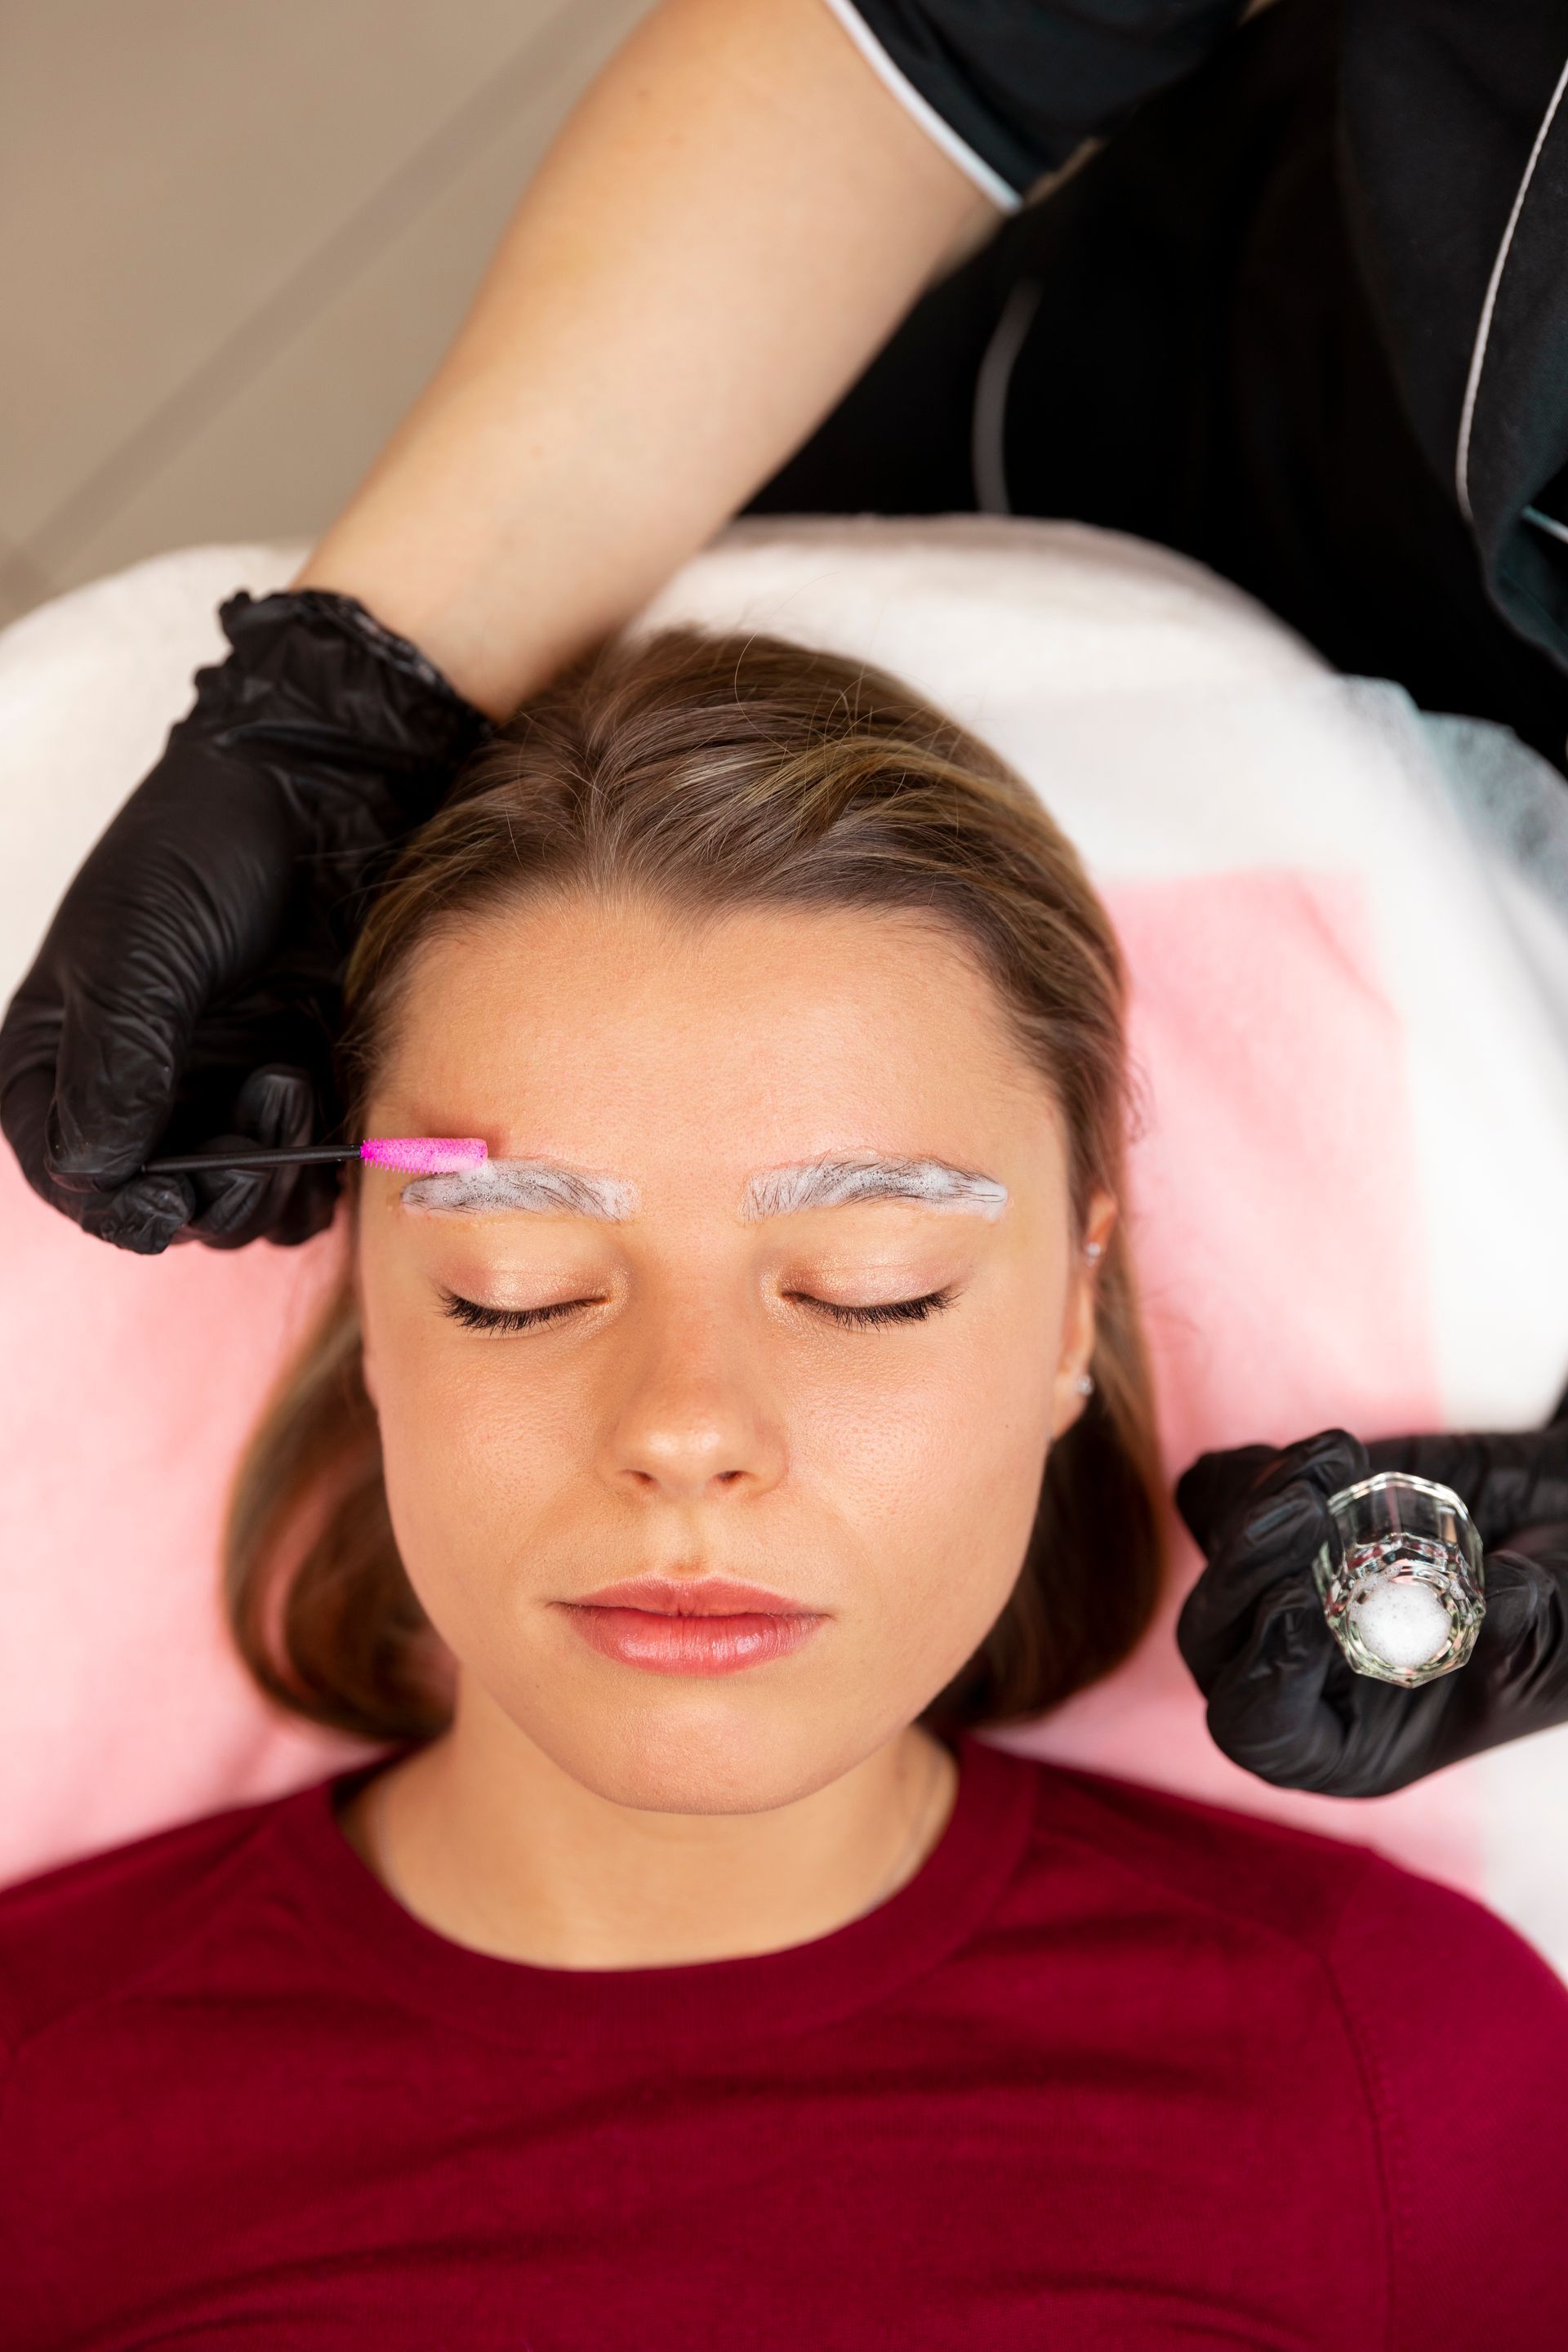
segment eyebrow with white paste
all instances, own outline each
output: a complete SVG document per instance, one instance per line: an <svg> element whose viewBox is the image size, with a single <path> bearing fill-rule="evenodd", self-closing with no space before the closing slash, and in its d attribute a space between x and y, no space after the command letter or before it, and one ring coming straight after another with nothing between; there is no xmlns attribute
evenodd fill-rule
<svg viewBox="0 0 1568 2352"><path fill-rule="evenodd" d="M468 1216L513 1213L578 1215L607 1222L623 1222L633 1215L637 1202L634 1188L621 1179L578 1170L550 1160L488 1160L471 1169L418 1179L403 1189L400 1198L403 1207L425 1212Z"/></svg>
<svg viewBox="0 0 1568 2352"><path fill-rule="evenodd" d="M742 1215L752 1221L810 1210L887 1200L912 1201L938 1208L964 1211L994 1219L1001 1215L1008 1198L1005 1187L989 1177L935 1160L860 1155L850 1157L829 1157L775 1169L751 1179L742 1200Z"/></svg>

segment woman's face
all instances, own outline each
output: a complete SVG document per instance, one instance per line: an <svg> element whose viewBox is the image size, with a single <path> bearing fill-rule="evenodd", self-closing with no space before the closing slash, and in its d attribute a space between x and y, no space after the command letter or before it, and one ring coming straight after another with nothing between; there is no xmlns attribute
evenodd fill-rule
<svg viewBox="0 0 1568 2352"><path fill-rule="evenodd" d="M1074 1420L1093 1326L1084 1241L1104 1238L1111 1203L1094 1202L1087 1234L1073 1234L1062 1129L1049 1094L1010 1039L991 986L952 938L914 919L849 910L755 910L697 925L652 906L574 898L501 910L429 942L416 963L397 1043L371 1109L371 1133L479 1135L512 1171L509 1206L413 1207L408 1179L366 1171L357 1240L368 1380L380 1415L392 1521L414 1587L458 1665L557 1766L611 1801L674 1812L745 1811L786 1804L842 1775L916 1717L978 1645L1008 1599L1032 1528L1048 1443Z"/></svg>

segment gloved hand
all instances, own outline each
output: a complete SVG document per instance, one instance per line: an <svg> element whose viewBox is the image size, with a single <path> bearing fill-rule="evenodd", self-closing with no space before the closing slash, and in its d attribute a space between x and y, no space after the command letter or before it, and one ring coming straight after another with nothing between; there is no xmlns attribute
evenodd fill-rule
<svg viewBox="0 0 1568 2352"><path fill-rule="evenodd" d="M298 1243L331 1220L337 1170L141 1178L147 1159L222 1144L300 1145L333 1137L339 1115L331 1073L341 977L365 890L392 845L435 811L456 768L489 729L413 646L384 630L354 600L312 591L232 598L219 614L232 652L196 677L196 703L78 872L0 1029L0 1122L35 1190L91 1234L146 1255L188 1234L229 1248L260 1236Z"/></svg>
<svg viewBox="0 0 1568 2352"><path fill-rule="evenodd" d="M1180 1614L1177 1643L1208 1702L1208 1726L1219 1748L1237 1764L1273 1783L1349 1798L1385 1794L1466 1756L1568 1720L1568 1420L1540 1432L1503 1435L1430 1435L1363 1444L1342 1431L1330 1431L1279 1451L1259 1446L1203 1455L1178 1482L1176 1503L1208 1561ZM1402 1470L1453 1488L1468 1505L1485 1551L1485 1616L1466 1666L1412 1691L1354 1674L1328 1630L1311 1567L1328 1531L1327 1497L1378 1470Z"/></svg>

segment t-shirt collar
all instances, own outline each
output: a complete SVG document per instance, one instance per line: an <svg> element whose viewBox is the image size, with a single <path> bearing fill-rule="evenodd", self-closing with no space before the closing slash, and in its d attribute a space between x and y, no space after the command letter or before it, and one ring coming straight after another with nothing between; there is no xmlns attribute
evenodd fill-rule
<svg viewBox="0 0 1568 2352"><path fill-rule="evenodd" d="M715 2047L825 2025L875 2002L944 1959L975 1932L1022 1861L1032 1822L1037 1777L1027 1766L976 1740L959 1743L960 1787L946 1829L923 1866L906 1885L875 1910L825 1937L771 1954L690 1965L611 1971L548 1969L478 1953L426 1927L396 1902L349 1845L337 1817L347 1781L309 1789L278 1808L273 1859L289 1882L289 1907L347 1963L361 1988L455 2027L533 2048L542 2062L571 2034L579 2051L584 2034L626 2054Z"/></svg>

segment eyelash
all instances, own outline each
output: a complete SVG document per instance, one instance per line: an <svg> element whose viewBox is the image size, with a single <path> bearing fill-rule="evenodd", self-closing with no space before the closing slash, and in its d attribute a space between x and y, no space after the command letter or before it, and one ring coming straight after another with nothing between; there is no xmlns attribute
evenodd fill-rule
<svg viewBox="0 0 1568 2352"><path fill-rule="evenodd" d="M600 1303L593 1300L567 1301L531 1309L510 1309L489 1307L449 1292L445 1295L445 1313L466 1328L493 1334L516 1334L562 1319L583 1306ZM948 1289L909 1299L855 1307L807 1297L800 1293L786 1294L846 1328L868 1328L897 1323L921 1322L952 1304L954 1294Z"/></svg>
<svg viewBox="0 0 1568 2352"><path fill-rule="evenodd" d="M489 1307L451 1293L445 1294L445 1313L466 1328L490 1333L519 1333L562 1318L591 1301L568 1301L531 1309L510 1309Z"/></svg>
<svg viewBox="0 0 1568 2352"><path fill-rule="evenodd" d="M953 1293L946 1289L914 1298L855 1307L805 1297L801 1294L788 1294L842 1325L848 1328L867 1328L896 1323L921 1322L952 1304Z"/></svg>

